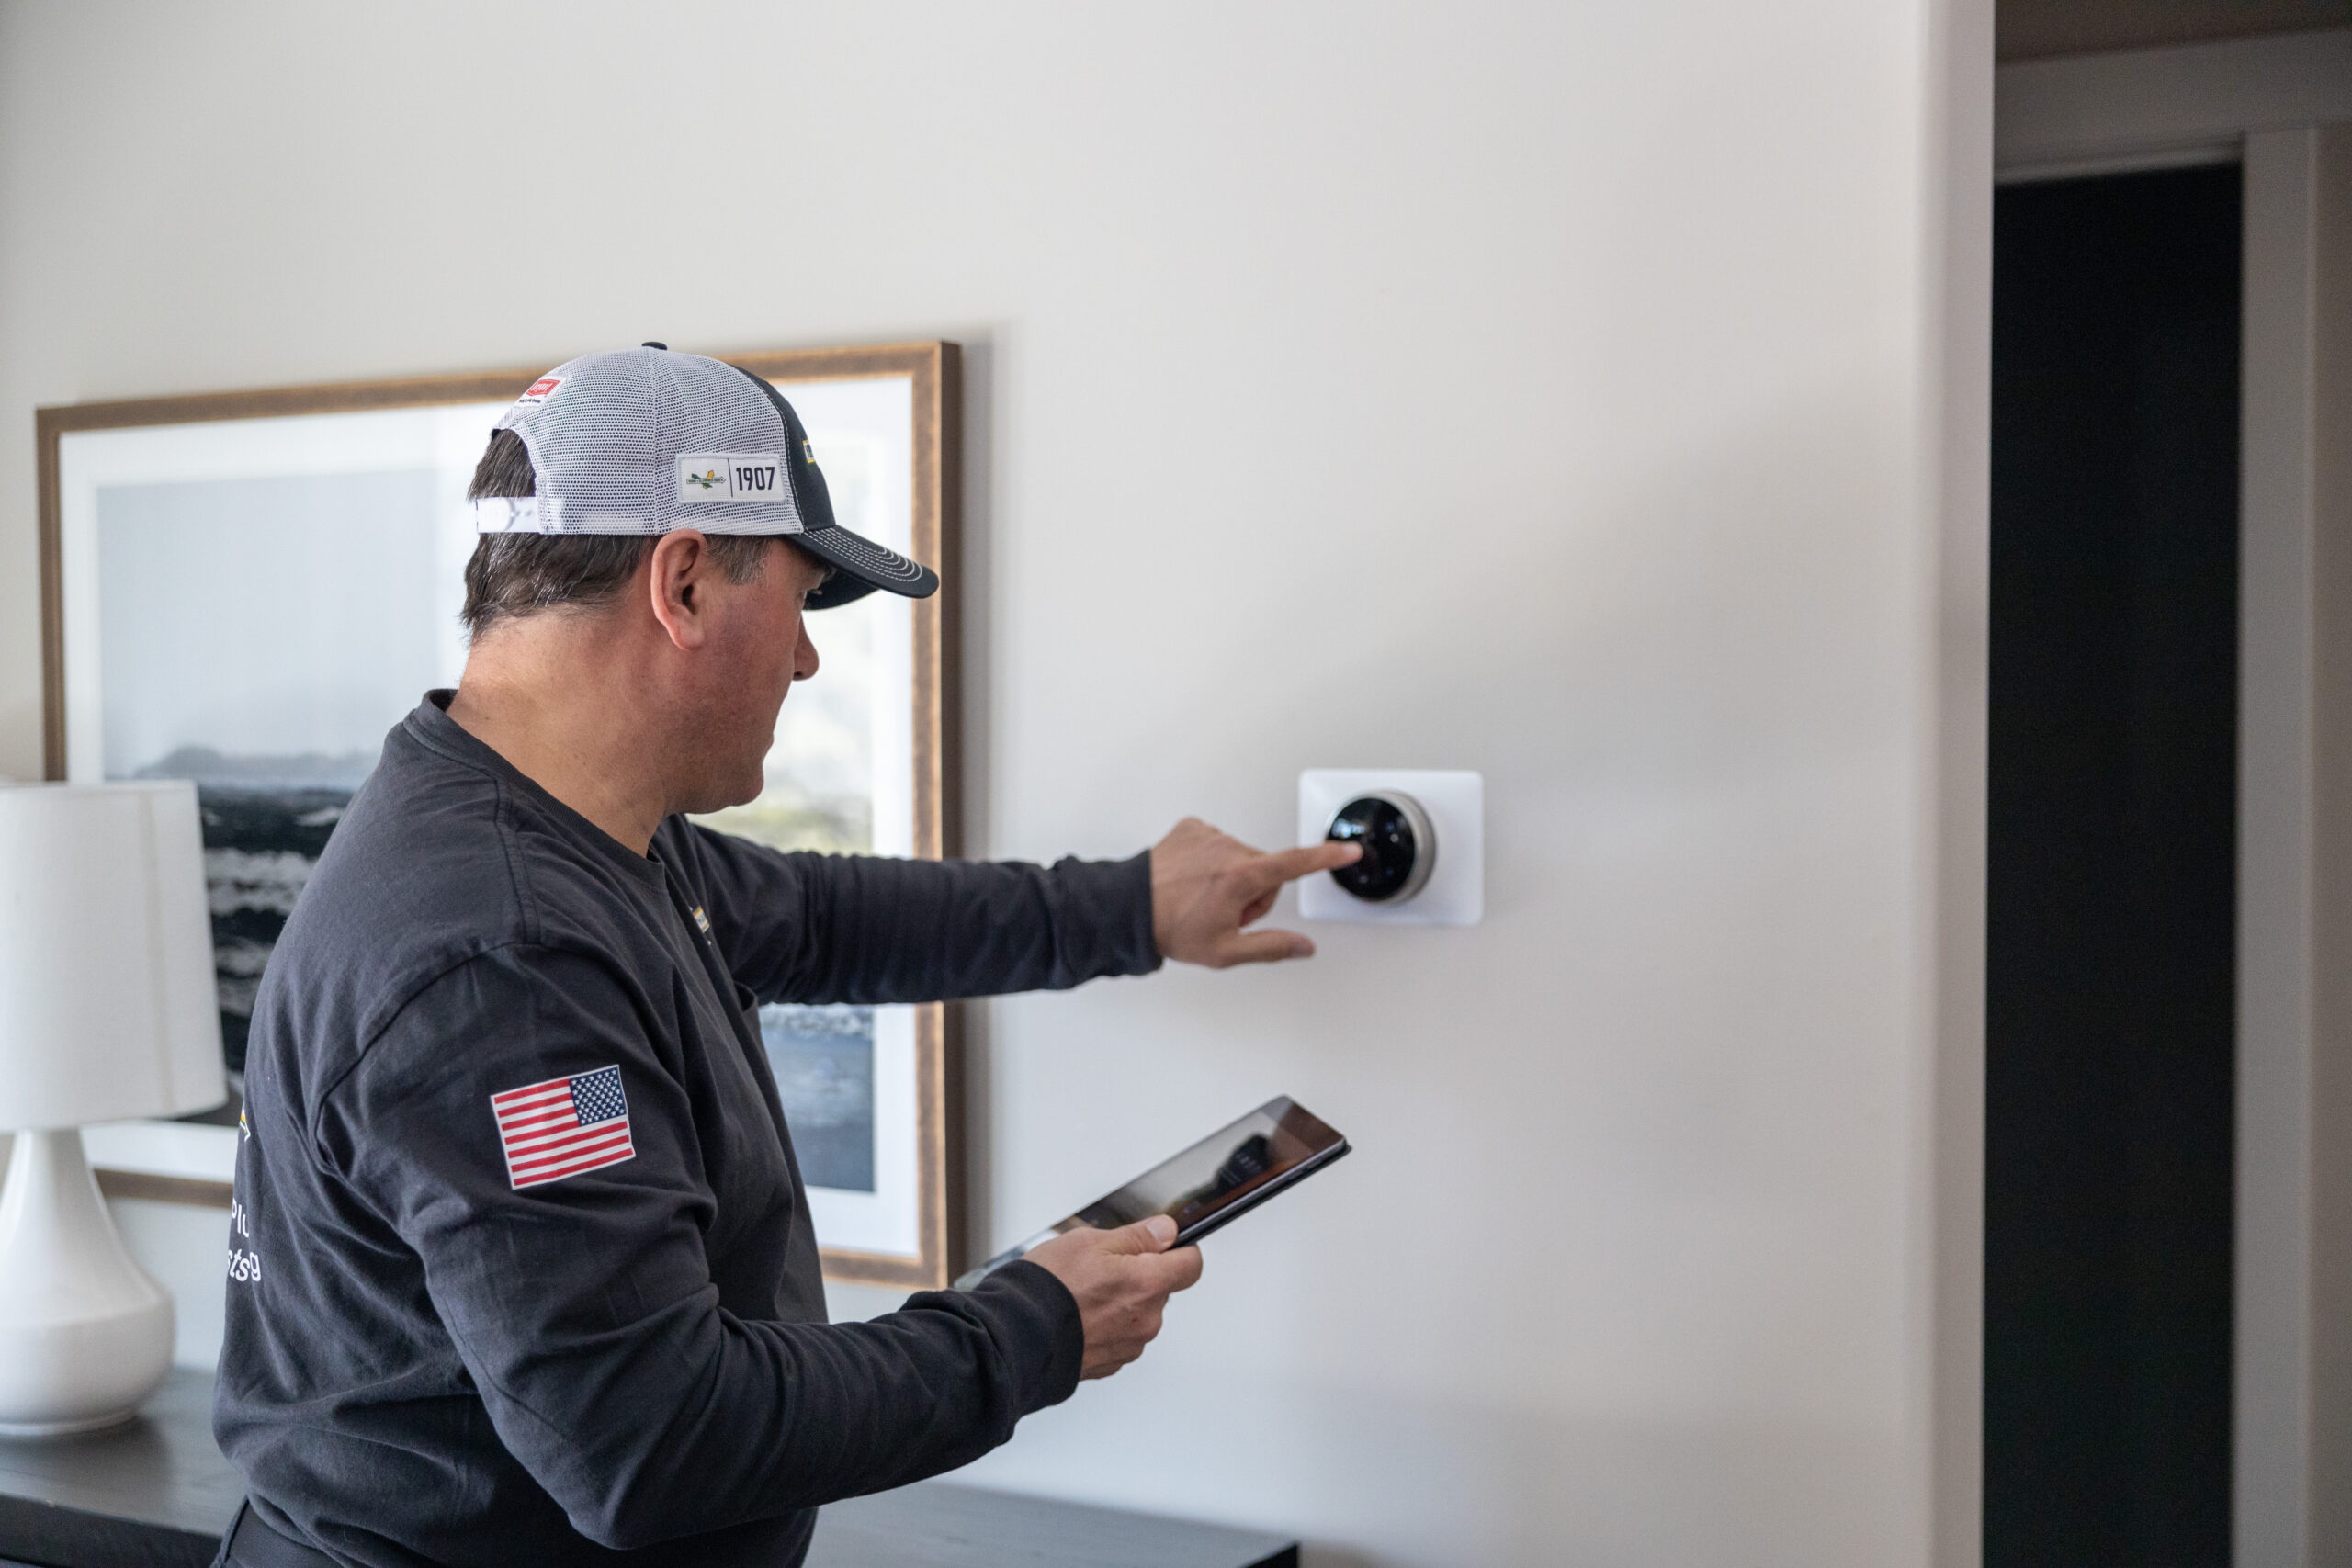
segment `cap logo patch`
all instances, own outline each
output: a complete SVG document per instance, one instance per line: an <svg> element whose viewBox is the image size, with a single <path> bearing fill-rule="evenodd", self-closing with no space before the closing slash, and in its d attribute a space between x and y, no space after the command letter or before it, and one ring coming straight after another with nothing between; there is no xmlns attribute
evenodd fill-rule
<svg viewBox="0 0 2352 1568"><path fill-rule="evenodd" d="M773 453L742 454L707 453L682 455L678 459L678 502L684 504L725 502L778 501L784 498L781 454Z"/></svg>
<svg viewBox="0 0 2352 1568"><path fill-rule="evenodd" d="M543 403L561 384L564 378L550 376L540 378L532 384L517 400L521 403Z"/></svg>

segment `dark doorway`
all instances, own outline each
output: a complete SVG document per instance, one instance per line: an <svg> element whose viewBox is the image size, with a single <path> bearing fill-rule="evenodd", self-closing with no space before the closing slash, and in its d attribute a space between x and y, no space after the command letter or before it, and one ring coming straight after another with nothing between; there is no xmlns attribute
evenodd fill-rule
<svg viewBox="0 0 2352 1568"><path fill-rule="evenodd" d="M2230 1515L2240 173L2214 167L2009 186L1996 196L1994 299L1984 1560L1989 1568L2219 1568L2229 1562Z"/></svg>

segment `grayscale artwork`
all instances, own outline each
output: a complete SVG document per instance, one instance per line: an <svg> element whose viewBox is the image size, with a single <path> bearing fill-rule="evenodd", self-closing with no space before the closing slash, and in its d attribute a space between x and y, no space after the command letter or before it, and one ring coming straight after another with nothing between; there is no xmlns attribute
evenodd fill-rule
<svg viewBox="0 0 2352 1568"><path fill-rule="evenodd" d="M872 1007L771 1005L760 1010L762 1032L804 1180L814 1186L870 1193L875 1188L874 1069L875 1010Z"/></svg>
<svg viewBox="0 0 2352 1568"><path fill-rule="evenodd" d="M384 738L430 689L456 685L464 665L463 570L477 540L464 492L491 429L529 377L502 375L40 411L56 479L42 494L47 738L52 775L74 780L187 778L198 789L226 1068L239 1089L254 1002L270 953L338 822L376 764ZM766 1006L758 1020L831 1276L921 1286L951 1279L944 1012L924 1006ZM944 732L937 608L878 593L811 620L822 670L786 701L757 799L702 819L707 826L787 851L914 855L942 852L933 760ZM799 410L841 523L903 551L935 551L944 509L937 457L952 344L755 356ZM180 1128L139 1143L141 1168L195 1178L174 1162L198 1129Z"/></svg>
<svg viewBox="0 0 2352 1568"><path fill-rule="evenodd" d="M198 785L226 1064L233 1081L241 1076L254 991L272 946L345 804L375 763L382 738L427 688L448 678L458 650L445 619L451 597L435 577L434 470L237 479L99 488L96 499L105 777L117 779L186 778Z"/></svg>

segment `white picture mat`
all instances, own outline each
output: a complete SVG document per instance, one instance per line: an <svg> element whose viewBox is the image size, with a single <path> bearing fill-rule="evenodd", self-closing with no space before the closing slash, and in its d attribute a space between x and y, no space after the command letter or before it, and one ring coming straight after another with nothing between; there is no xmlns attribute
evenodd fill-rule
<svg viewBox="0 0 2352 1568"><path fill-rule="evenodd" d="M874 1085L875 1188L870 1193L807 1184L806 1190L820 1247L910 1258L920 1257L915 1009L907 1005L876 1008L873 1049Z"/></svg>
<svg viewBox="0 0 2352 1568"><path fill-rule="evenodd" d="M510 404L496 402L70 432L58 442L68 779L93 783L104 778L104 704L98 525L99 491L111 487L425 470L435 472L433 530L442 592L433 613L447 632L441 684L456 684L466 648L455 616L462 599L462 569L477 540L464 492L492 428ZM920 1160L914 1009L877 1007L874 1036L875 1190L808 1188L821 1246L910 1258L920 1257ZM821 468L829 452L869 479L861 504L837 521L905 555L913 553L914 379L906 376L777 383L800 415ZM879 592L831 615L861 615L870 627L871 690L895 698L871 704L873 853L907 856L913 846L912 607L906 599ZM234 1130L167 1122L127 1122L92 1131L92 1159L108 1167L216 1181L234 1153ZM811 623L822 657L823 615Z"/></svg>
<svg viewBox="0 0 2352 1568"><path fill-rule="evenodd" d="M800 416L821 470L848 472L854 463L872 481L853 515L846 484L834 490L838 523L904 555L913 555L914 391L911 376L776 383ZM921 1257L920 1190L915 1010L908 1005L876 1008L873 1046L874 1190L869 1192L808 1185L807 1190L819 1241L822 1247L912 1258ZM877 592L842 610L819 613L808 623L821 661L814 687L822 685L828 619L855 615L868 618L872 691L892 698L870 704L873 854L904 856L913 853L913 626L911 603L897 594ZM787 745L795 694L786 703L777 745Z"/></svg>

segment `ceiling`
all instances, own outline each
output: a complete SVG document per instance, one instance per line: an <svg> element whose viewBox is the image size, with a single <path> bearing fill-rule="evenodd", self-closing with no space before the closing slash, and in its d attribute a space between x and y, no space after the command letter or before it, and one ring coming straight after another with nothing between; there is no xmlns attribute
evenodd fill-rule
<svg viewBox="0 0 2352 1568"><path fill-rule="evenodd" d="M2196 42L2290 31L2352 27L2352 0L1996 0L1996 56L2003 62Z"/></svg>

